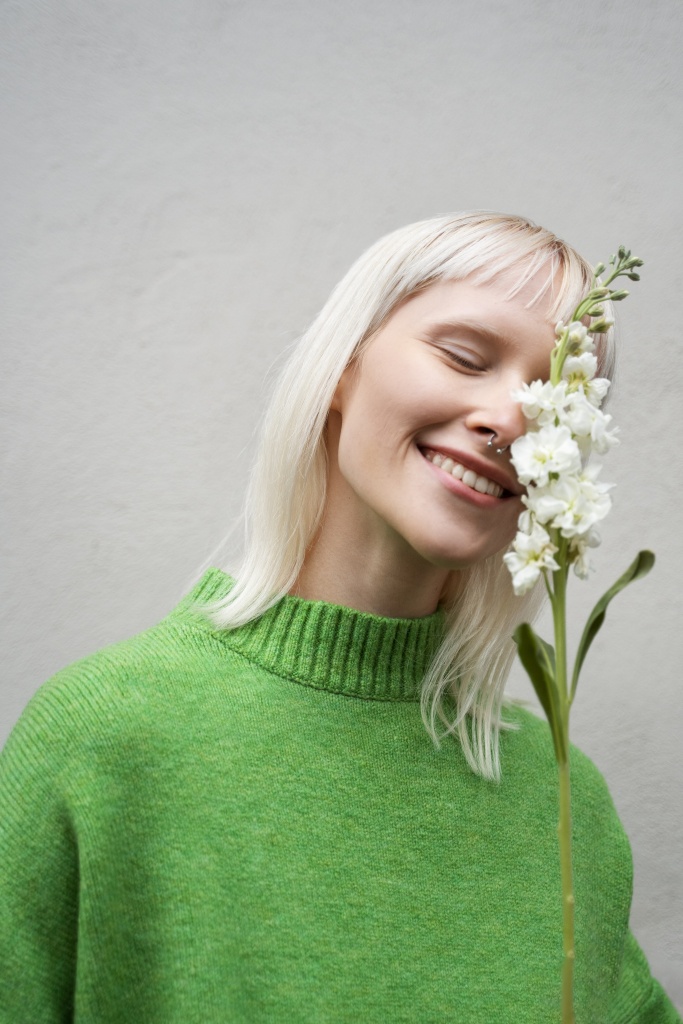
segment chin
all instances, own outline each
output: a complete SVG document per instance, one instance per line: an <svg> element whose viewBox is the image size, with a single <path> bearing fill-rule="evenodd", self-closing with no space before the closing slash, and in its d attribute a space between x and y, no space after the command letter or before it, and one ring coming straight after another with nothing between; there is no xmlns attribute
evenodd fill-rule
<svg viewBox="0 0 683 1024"><path fill-rule="evenodd" d="M490 542L486 544L478 544L454 546L451 538L450 543L435 544L433 538L429 541L414 547L420 556L433 566L451 571L462 571L482 562L496 555L502 556L515 536L514 530L502 540Z"/></svg>
<svg viewBox="0 0 683 1024"><path fill-rule="evenodd" d="M418 553L431 565L437 568L453 571L462 571L480 563L498 552L487 550L465 554L441 549L434 550L433 548L429 550L423 550ZM501 556L505 548L500 548Z"/></svg>

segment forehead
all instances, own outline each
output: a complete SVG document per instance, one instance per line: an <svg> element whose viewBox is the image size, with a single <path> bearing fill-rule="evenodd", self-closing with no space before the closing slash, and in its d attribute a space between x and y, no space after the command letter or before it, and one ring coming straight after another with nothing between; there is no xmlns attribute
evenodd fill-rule
<svg viewBox="0 0 683 1024"><path fill-rule="evenodd" d="M554 326L555 300L553 282L548 280L547 272L540 271L519 285L519 276L509 271L487 282L481 282L472 277L454 281L440 281L431 284L406 299L393 311L387 322L397 324L416 321L447 320L485 324L499 324L501 328L514 323Z"/></svg>

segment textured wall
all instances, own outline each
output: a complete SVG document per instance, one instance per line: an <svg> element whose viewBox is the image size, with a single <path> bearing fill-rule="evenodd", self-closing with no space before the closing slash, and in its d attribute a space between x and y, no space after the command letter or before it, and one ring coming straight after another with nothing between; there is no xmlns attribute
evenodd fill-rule
<svg viewBox="0 0 683 1024"><path fill-rule="evenodd" d="M643 281L625 307L619 389L612 406L624 438L604 474L620 484L599 561L599 581L574 588L575 608L585 608L644 545L659 553L657 571L619 599L587 665L575 715L574 737L604 770L634 846L636 890L633 924L657 974L683 1008L681 689L681 425L680 291L675 263L681 231L682 8L677 0L586 2L582 0L420 0L287 0L121 0L106 4L4 0L0 7L4 144L2 181L4 424L2 567L5 682L0 693L3 737L40 681L73 659L148 626L167 611L236 517L271 371L355 256L381 233L417 218L478 206L524 213L554 229L596 261L623 241L648 261ZM517 673L512 690L530 694Z"/></svg>

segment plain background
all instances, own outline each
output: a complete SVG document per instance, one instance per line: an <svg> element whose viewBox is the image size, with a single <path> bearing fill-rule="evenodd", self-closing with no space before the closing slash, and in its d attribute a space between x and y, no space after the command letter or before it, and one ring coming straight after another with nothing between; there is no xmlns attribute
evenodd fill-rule
<svg viewBox="0 0 683 1024"><path fill-rule="evenodd" d="M556 231L596 262L624 242L647 261L642 280L621 310L620 370L612 411L621 428L622 444L609 458L603 476L618 483L594 580L571 591L576 623L642 546L657 551L657 569L615 602L582 677L572 735L604 772L633 845L636 878L632 924L656 974L683 1009L683 835L681 745L681 450L681 143L683 10L679 1L486 0L288 0L119 0L115 3L2 1L0 11L2 60L3 428L2 612L4 633L1 740L36 687L60 666L151 625L169 610L236 519L272 373L354 258L382 233L417 219L461 209L486 208L525 214ZM512 691L530 698L530 688L516 671Z"/></svg>

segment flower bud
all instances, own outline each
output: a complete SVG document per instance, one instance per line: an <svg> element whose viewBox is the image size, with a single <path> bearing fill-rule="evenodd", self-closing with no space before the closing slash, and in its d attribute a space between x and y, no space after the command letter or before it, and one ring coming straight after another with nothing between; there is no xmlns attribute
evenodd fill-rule
<svg viewBox="0 0 683 1024"><path fill-rule="evenodd" d="M590 333L605 333L609 331L613 325L613 321L604 319L600 319L590 325Z"/></svg>
<svg viewBox="0 0 683 1024"><path fill-rule="evenodd" d="M626 298L629 294L629 290L618 290L620 291L613 292L610 297L612 302L620 301Z"/></svg>

